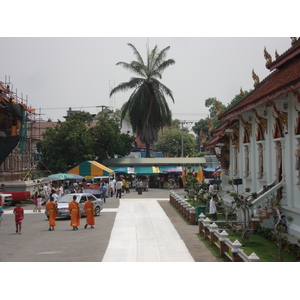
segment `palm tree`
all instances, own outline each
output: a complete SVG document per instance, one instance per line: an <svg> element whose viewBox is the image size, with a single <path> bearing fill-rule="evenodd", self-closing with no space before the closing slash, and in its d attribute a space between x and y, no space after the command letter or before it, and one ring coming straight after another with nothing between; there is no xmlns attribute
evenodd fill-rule
<svg viewBox="0 0 300 300"><path fill-rule="evenodd" d="M133 77L127 82L121 83L110 91L110 96L119 91L126 91L130 89L135 89L123 107L121 118L121 123L127 112L128 113L133 130L139 137L142 142L146 144L146 157L150 157L150 145L154 143L157 139L159 130L171 124L172 115L165 97L165 95L169 96L172 100L174 104L173 92L158 80L162 78L162 72L169 66L176 62L172 59L165 60L166 54L170 47L167 47L161 51L159 51L156 45L150 54L148 51L147 58L147 63L145 64L140 54L132 44L128 44L132 49L138 61L133 61L130 63L120 62L116 63L141 77Z"/></svg>

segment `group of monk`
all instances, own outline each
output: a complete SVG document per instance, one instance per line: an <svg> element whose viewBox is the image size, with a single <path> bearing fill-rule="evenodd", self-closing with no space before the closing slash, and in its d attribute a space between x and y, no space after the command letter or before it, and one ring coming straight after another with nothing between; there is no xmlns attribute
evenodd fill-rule
<svg viewBox="0 0 300 300"><path fill-rule="evenodd" d="M78 230L78 226L80 225L81 212L80 214L80 204L76 201L76 197L74 194L73 199L74 200L70 202L68 206L68 210L70 211L70 216L71 220L69 225L73 227L73 230ZM53 197L50 197L50 201L46 203L46 207L45 208L48 213L49 219L49 231L52 231L56 225L56 219L58 215L57 203L55 202ZM92 201L93 199L92 197L88 197L88 201L85 202L83 208L86 212L86 223L84 227L86 229L89 224L92 228L94 228L95 222L94 215L95 217L94 204Z"/></svg>

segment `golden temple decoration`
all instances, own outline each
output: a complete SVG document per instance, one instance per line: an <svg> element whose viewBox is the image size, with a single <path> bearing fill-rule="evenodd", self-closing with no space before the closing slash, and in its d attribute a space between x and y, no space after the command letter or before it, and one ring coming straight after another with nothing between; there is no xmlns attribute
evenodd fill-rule
<svg viewBox="0 0 300 300"><path fill-rule="evenodd" d="M288 131L288 114L286 112L282 112L278 110L274 102L272 101L269 102L272 107L273 107L275 112L276 112L277 116L278 120L279 118L280 124L286 125L285 126ZM273 115L275 119L277 117Z"/></svg>
<svg viewBox="0 0 300 300"><path fill-rule="evenodd" d="M242 91L242 86L240 89L240 95L243 99L245 96L245 94L243 90Z"/></svg>
<svg viewBox="0 0 300 300"><path fill-rule="evenodd" d="M257 75L254 71L254 68L252 71L252 77L254 81L254 88L256 88L260 81L259 82L259 77Z"/></svg>
<svg viewBox="0 0 300 300"><path fill-rule="evenodd" d="M207 117L208 118L206 118L209 129L208 131L210 135L211 133L214 129L215 128L213 123L211 119Z"/></svg>
<svg viewBox="0 0 300 300"><path fill-rule="evenodd" d="M266 60L266 64L265 64L267 68L272 62L272 57L271 56L267 51L265 46L264 51L264 56Z"/></svg>
<svg viewBox="0 0 300 300"><path fill-rule="evenodd" d="M219 103L215 100L214 101L214 105L213 103L215 110L216 108L217 113L216 114L217 120L218 118L222 113L222 108Z"/></svg>
<svg viewBox="0 0 300 300"><path fill-rule="evenodd" d="M248 143L250 142L250 138L252 135L252 124L247 122L243 119L241 115L238 116L241 121L242 125L244 129L244 138L243 143Z"/></svg>
<svg viewBox="0 0 300 300"><path fill-rule="evenodd" d="M297 37L291 37L291 45L293 46L297 41L298 40Z"/></svg>
<svg viewBox="0 0 300 300"><path fill-rule="evenodd" d="M300 92L297 90L293 90L292 93L297 99L298 103L300 103Z"/></svg>
<svg viewBox="0 0 300 300"><path fill-rule="evenodd" d="M207 137L203 132L201 128L200 133L199 135L201 139L201 145L204 146L207 141Z"/></svg>
<svg viewBox="0 0 300 300"><path fill-rule="evenodd" d="M267 121L268 121L267 119L260 116L258 114L256 110L257 109L252 109L252 111L255 115L257 120L257 123L260 124L264 132L267 133L268 126L267 125Z"/></svg>

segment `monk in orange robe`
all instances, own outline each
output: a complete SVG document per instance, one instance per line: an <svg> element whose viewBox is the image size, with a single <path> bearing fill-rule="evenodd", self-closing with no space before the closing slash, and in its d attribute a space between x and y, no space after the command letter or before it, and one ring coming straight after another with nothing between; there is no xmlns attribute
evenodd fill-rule
<svg viewBox="0 0 300 300"><path fill-rule="evenodd" d="M58 216L57 204L58 203L54 202L54 197L51 196L50 198L50 202L47 202L45 208L48 213L49 219L49 231L52 231L56 225L56 221L55 221L57 216Z"/></svg>
<svg viewBox="0 0 300 300"><path fill-rule="evenodd" d="M73 230L78 230L78 226L80 225L80 216L81 218L80 211L80 205L77 201L76 203L76 195L73 196L73 201L70 202L68 208L69 212L70 210L70 215L71 219L70 226L73 226Z"/></svg>
<svg viewBox="0 0 300 300"><path fill-rule="evenodd" d="M84 226L85 230L89 224L90 225L92 229L93 227L94 229L95 221L94 217L95 213L94 208L94 203L92 202L93 198L91 196L89 197L88 198L88 202L87 200L84 204L83 210L84 208L86 212L86 225Z"/></svg>

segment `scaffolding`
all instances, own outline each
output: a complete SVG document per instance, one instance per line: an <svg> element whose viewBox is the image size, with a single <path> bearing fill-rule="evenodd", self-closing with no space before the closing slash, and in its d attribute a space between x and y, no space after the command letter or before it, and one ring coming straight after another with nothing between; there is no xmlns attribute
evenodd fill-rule
<svg viewBox="0 0 300 300"><path fill-rule="evenodd" d="M29 179L33 173L38 171L36 167L36 158L37 152L36 147L36 143L41 137L40 123L41 119L41 113L36 113L34 109L28 106L28 97L24 98L22 92L19 96L17 90L13 92L13 86L10 81L10 77L5 76L5 82L0 82L1 89L0 98L1 104L0 117L1 121L0 131L3 137L13 135L19 136L19 140L18 144L7 156L0 166L0 182L7 181L19 181ZM18 120L19 123L22 122L22 124L17 124L14 135L13 123L12 121L13 117L12 113L7 108L8 103L15 104L20 104L24 109L24 116L22 120ZM5 143L5 139L1 142Z"/></svg>

